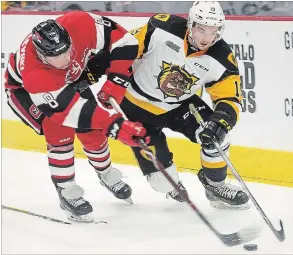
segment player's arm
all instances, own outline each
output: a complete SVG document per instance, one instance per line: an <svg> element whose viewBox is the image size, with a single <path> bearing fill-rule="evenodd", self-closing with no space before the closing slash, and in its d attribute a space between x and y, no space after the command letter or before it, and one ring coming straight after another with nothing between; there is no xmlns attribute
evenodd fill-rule
<svg viewBox="0 0 293 255"><path fill-rule="evenodd" d="M144 54L149 53L152 49L152 44L150 43L154 32L157 28L164 29L168 27L172 26L172 22L174 16L167 14L158 14L153 16L149 19L148 23L141 27L132 30L128 32L131 34L137 39L139 48L138 47L138 51L137 58L142 58Z"/></svg>
<svg viewBox="0 0 293 255"><path fill-rule="evenodd" d="M21 76L19 72L16 67L16 63L15 58L16 58L16 54L11 53L9 56L9 59L7 64L7 68L5 74L5 84L4 82L5 89L17 89L22 88L22 81Z"/></svg>
<svg viewBox="0 0 293 255"><path fill-rule="evenodd" d="M132 70L131 66L136 58L141 58L144 54L150 50L150 40L155 28L152 24L151 18L147 24L139 28L131 30L132 31L128 32L123 28L117 24L115 29L112 29L110 38L112 38L110 45L110 67L108 71L108 79L102 89L99 97L102 102L107 102L109 94L114 97L119 104L122 100L126 89L129 84L131 73L132 75Z"/></svg>
<svg viewBox="0 0 293 255"><path fill-rule="evenodd" d="M223 125L227 125L227 131L231 130L236 124L239 118L241 111L241 103L243 98L241 90L241 81L238 67L237 62L234 57L233 53L229 50L222 58L221 60L217 60L224 66L224 70L220 78L217 80L212 81L205 84L205 87L212 100L214 105L215 116L217 112L219 114L218 121L222 121ZM221 114L226 116L221 120Z"/></svg>
<svg viewBox="0 0 293 255"><path fill-rule="evenodd" d="M47 82L42 82L42 84L38 84L30 79L24 79L24 87L29 93L32 100L43 113L52 120L62 125L74 128L78 128L91 129L89 128L97 129L102 128L102 124L100 120L101 119L109 117L109 113L106 111L97 107L97 103L93 100L83 99L78 91L79 83L65 84L61 86L57 84L53 77L55 73L50 73L46 70L40 70L32 77L43 76ZM100 119L98 117L100 115Z"/></svg>
<svg viewBox="0 0 293 255"><path fill-rule="evenodd" d="M229 128L227 125L228 130L231 130L236 124L239 119L239 117L241 110L241 102L243 98L242 96L241 87L240 75L236 73L232 73L228 71L225 71L221 78L216 82L212 82L205 85L206 90L209 94L215 106L215 112L222 112L226 114L229 118L228 124Z"/></svg>
<svg viewBox="0 0 293 255"><path fill-rule="evenodd" d="M138 50L136 58L142 58L142 56L150 50L150 40L155 28L152 24L150 20L148 23L141 27L133 29L134 30L129 31L129 33L135 37L137 39L138 43Z"/></svg>
<svg viewBox="0 0 293 255"><path fill-rule="evenodd" d="M230 53L225 56L228 57L228 62L224 60L220 62L225 68L220 78L216 80L206 83L205 86L206 90L209 94L215 106L214 111L209 117L204 130L200 134L200 139L202 143L203 148L208 149L214 149L214 145L211 141L212 136L216 138L220 144L224 141L225 136L236 124L239 118L241 110L241 102L243 98L241 91L241 82L236 60L233 58L233 54Z"/></svg>
<svg viewBox="0 0 293 255"><path fill-rule="evenodd" d="M26 86L32 100L43 113L53 121L61 125L81 129L101 129L104 134L113 139L116 139L129 146L138 146L136 139L137 137L144 138L146 131L140 123L136 123L129 121L125 121L120 114L112 114L98 105L96 101L83 98L81 96L77 91L79 83L74 83L69 85L66 85L57 90L52 90L53 87L46 87L51 89L44 91L44 87L39 90L33 86Z"/></svg>
<svg viewBox="0 0 293 255"><path fill-rule="evenodd" d="M125 91L128 86L130 81L131 71L131 67L138 53L138 43L136 39L130 34L125 29L115 22L103 16L98 22L103 23L103 50L109 51L110 54L109 59L109 67L106 72L107 76L107 79L98 95L98 99L104 106L109 107L110 105L108 101L110 96L116 99L117 103L121 103L124 97ZM96 39L99 40L99 37Z"/></svg>

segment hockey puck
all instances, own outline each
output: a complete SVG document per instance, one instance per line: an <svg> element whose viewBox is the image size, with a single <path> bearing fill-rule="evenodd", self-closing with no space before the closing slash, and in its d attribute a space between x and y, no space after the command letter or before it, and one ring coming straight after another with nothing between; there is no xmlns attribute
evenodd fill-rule
<svg viewBox="0 0 293 255"><path fill-rule="evenodd" d="M242 247L245 247L243 248L249 251L253 251L257 250L257 245L255 244L246 244Z"/></svg>

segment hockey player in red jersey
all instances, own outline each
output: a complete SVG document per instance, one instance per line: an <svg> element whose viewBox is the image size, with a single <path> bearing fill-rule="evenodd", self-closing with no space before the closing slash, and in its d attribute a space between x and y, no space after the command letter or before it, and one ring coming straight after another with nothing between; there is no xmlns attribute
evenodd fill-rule
<svg viewBox="0 0 293 255"><path fill-rule="evenodd" d="M123 120L120 114L112 114L107 110L109 95L115 98L119 103L122 101L130 74L129 69L136 56L132 56L138 47L136 39L129 34L124 28L108 18L85 12L78 11L63 15L55 20L49 20L39 23L24 40L16 53L10 55L8 66L5 76L6 80L5 85L9 106L22 120L39 134L44 134L47 144L48 158L51 177L59 196L61 208L69 213L70 219L88 222L92 221L91 213L93 209L90 203L83 198L83 189L75 183L74 152L73 142L75 134L81 142L85 153L90 163L94 168L102 184L118 198L131 201L131 187L123 181L120 171L112 167L107 137L116 139L129 146L137 146L135 138L140 137L144 138L146 131L141 124ZM110 52L110 67L106 70L107 79L97 95L92 94L87 81L88 76L86 71L89 67L92 74L98 78L99 72L94 60L100 56L95 54L101 50ZM99 97L101 104L97 102L96 97Z"/></svg>

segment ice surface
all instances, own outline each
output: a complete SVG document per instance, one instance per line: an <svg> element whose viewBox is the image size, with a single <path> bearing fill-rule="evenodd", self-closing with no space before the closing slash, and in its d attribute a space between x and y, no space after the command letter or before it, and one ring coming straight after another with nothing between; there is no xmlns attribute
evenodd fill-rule
<svg viewBox="0 0 293 255"><path fill-rule="evenodd" d="M64 225L16 212L2 210L2 254L164 254L293 254L293 189L263 184L247 183L248 187L271 220L277 226L279 218L283 220L286 235L286 239L282 244L278 241L262 219L254 207L246 211L222 211L211 208L205 197L203 188L195 175L188 173L180 173L180 178L189 192L190 197L218 230L226 234L234 232L250 224L259 225L262 230L261 236L252 242L258 244L258 250L253 252L244 250L242 246L230 247L224 246L203 223L186 204L181 204L166 198L164 194L155 192L148 184L137 167L114 164L124 173L125 179L132 187L134 206L118 200L101 185L94 171L85 159L76 159L76 182L85 189L85 197L90 201L94 208L94 216L97 221L102 220L109 224L90 224L76 223L72 225ZM6 149L2 149L2 205L15 207L56 218L62 220L66 220L65 214L59 207L57 194L51 181L45 154Z"/></svg>

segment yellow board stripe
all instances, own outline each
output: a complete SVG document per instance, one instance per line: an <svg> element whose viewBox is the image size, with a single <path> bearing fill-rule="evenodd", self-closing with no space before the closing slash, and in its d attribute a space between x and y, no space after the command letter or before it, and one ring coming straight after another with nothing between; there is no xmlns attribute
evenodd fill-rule
<svg viewBox="0 0 293 255"><path fill-rule="evenodd" d="M251 181L293 187L293 152L288 152L273 150L267 150L252 148L235 146L231 146L230 154L230 158L233 164L243 179ZM20 121L2 120L2 147L15 149L26 150L41 152L46 152L46 148L44 136L38 136L35 132ZM192 143L188 139L168 138L168 144L170 149L174 154L174 161L180 171L187 171L196 174L201 167L200 156L200 149L199 145ZM112 161L116 163L133 165L137 165L130 148L117 141L109 139ZM76 157L86 158L83 152L81 144L76 139L75 144Z"/></svg>
<svg viewBox="0 0 293 255"><path fill-rule="evenodd" d="M126 92L125 97L132 103L142 108L147 111L152 113L156 115L158 115L166 113L167 111L151 104L151 103L146 102L136 98L133 96L127 91Z"/></svg>

